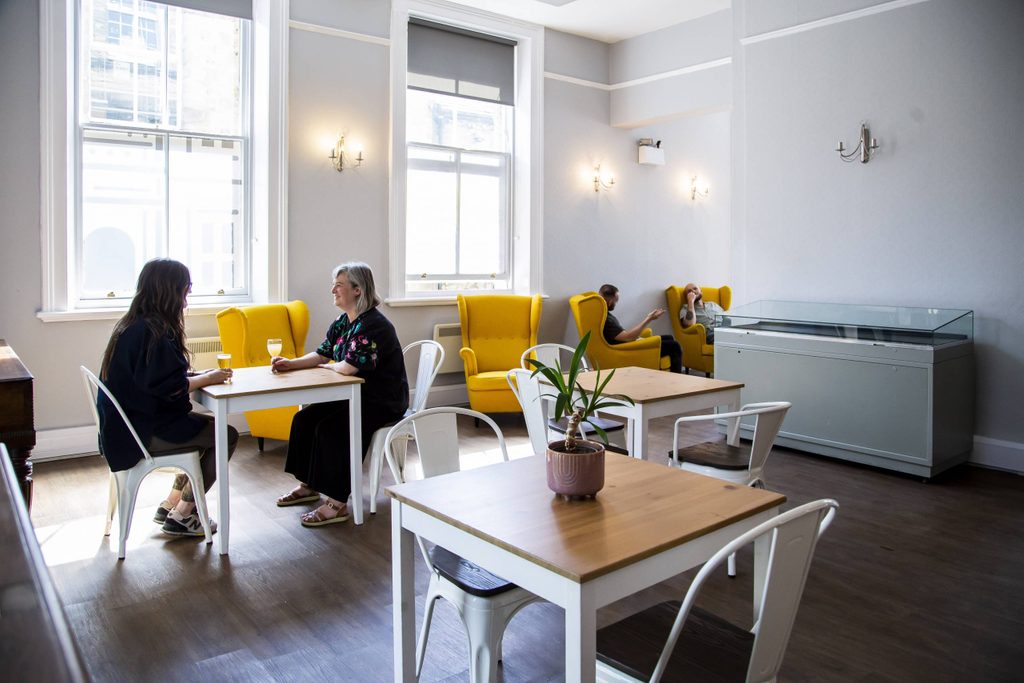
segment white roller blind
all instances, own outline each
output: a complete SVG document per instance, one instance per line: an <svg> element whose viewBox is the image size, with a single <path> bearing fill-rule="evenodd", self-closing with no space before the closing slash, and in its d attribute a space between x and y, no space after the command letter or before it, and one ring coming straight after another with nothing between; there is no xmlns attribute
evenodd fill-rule
<svg viewBox="0 0 1024 683"><path fill-rule="evenodd" d="M515 41L418 20L411 20L408 27L408 87L417 89L497 102L514 105L514 77Z"/></svg>
<svg viewBox="0 0 1024 683"><path fill-rule="evenodd" d="M163 4L235 17L245 19L252 19L252 0L156 0Z"/></svg>

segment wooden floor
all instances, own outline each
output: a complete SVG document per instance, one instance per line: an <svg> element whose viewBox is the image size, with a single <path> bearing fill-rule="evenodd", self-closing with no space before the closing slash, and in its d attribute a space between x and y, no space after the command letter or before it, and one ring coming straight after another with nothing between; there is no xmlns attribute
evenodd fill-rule
<svg viewBox="0 0 1024 683"><path fill-rule="evenodd" d="M170 474L152 474L141 492L125 562L116 559L116 530L109 540L102 536L108 470L98 457L36 465L33 522L91 676L98 681L221 680L270 681L387 681L392 679L392 657L389 505L381 495L379 513L360 528L350 523L312 530L299 527L299 508L276 508L273 499L294 484L283 471L283 443L258 454L254 441L244 436L231 465L232 509L231 556L223 557L199 540L165 538L149 518L169 486ZM786 681L1021 681L1024 653L1024 477L964 466L930 482L777 448L768 465L769 487L787 494L791 506L828 495L841 503L838 519L819 544L780 678ZM514 619L504 637L504 681L559 681L564 677L562 610L545 603L530 606ZM436 609L422 681L468 681L466 637L454 609L442 602ZM738 578L712 577L699 604L749 627L751 554L740 554ZM613 605L598 614L601 626L663 599L677 599L684 593L692 572ZM464 461L483 461L488 444L467 421L461 425ZM499 421L516 455L527 452L525 430L513 417ZM656 452L666 452L671 439L671 419L655 422L651 439ZM417 562L419 593L427 586L423 562ZM688 433L690 442L703 441L707 433Z"/></svg>

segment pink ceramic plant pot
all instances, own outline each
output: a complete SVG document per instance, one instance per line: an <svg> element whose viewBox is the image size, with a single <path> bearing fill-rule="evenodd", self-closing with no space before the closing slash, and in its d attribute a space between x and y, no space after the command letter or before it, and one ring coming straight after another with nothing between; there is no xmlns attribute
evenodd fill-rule
<svg viewBox="0 0 1024 683"><path fill-rule="evenodd" d="M592 498L603 488L605 477L605 447L599 443L581 440L577 442L578 452L568 453L558 449L564 448L564 441L551 442L546 452L546 470L548 487L554 492L569 499Z"/></svg>

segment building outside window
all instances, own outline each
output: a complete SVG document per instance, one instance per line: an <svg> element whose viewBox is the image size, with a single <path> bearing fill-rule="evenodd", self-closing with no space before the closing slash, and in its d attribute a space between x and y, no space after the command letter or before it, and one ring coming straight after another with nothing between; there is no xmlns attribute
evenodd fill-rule
<svg viewBox="0 0 1024 683"><path fill-rule="evenodd" d="M194 302L231 301L247 296L251 287L250 212L250 21L143 0L82 0L78 17L77 152L80 168L75 191L74 257L70 277L77 307L118 305L131 298L140 266L154 257L170 257L184 262L192 272Z"/></svg>

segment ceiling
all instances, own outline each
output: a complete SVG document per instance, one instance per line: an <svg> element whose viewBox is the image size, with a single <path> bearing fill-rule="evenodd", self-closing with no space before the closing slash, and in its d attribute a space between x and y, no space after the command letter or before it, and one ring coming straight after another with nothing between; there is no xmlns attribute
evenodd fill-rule
<svg viewBox="0 0 1024 683"><path fill-rule="evenodd" d="M453 2L608 43L613 43L729 8L732 0L452 0Z"/></svg>

